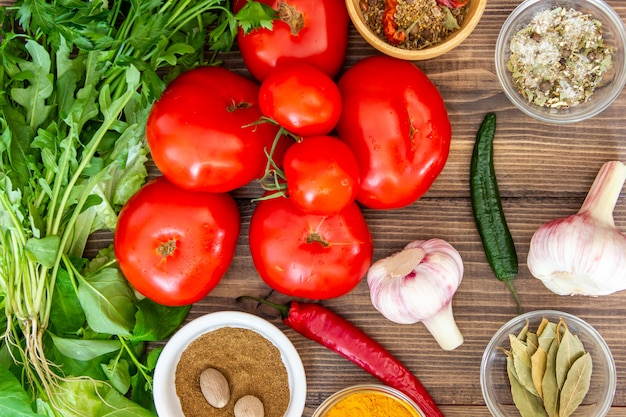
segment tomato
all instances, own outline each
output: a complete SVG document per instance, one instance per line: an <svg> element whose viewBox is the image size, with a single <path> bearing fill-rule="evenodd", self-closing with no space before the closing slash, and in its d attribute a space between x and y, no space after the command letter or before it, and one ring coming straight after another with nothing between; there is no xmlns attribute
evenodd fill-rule
<svg viewBox="0 0 626 417"><path fill-rule="evenodd" d="M372 56L358 62L344 73L338 83L342 95L343 109L337 129L340 138L352 148L358 160L361 174L360 190L356 200L367 207L377 209L391 209L406 206L418 200L431 186L443 169L448 157L451 141L451 126L443 99L436 87L422 71L412 63L387 56Z"/></svg>
<svg viewBox="0 0 626 417"><path fill-rule="evenodd" d="M306 213L300 210L287 198L282 197L259 201L250 222L249 243L253 262L262 279L273 289L287 295L312 299L327 299L341 296L355 288L367 272L372 260L373 245L368 226L357 204L353 202L338 214L330 216L321 216Z"/></svg>
<svg viewBox="0 0 626 417"><path fill-rule="evenodd" d="M354 201L359 189L359 168L356 158L348 145L339 139L328 136L316 136L305 138L300 142L294 144L286 151L283 168L287 183L288 194L294 205L309 213L324 215L335 214Z"/></svg>
<svg viewBox="0 0 626 417"><path fill-rule="evenodd" d="M229 267L233 257L240 230L240 218L238 208L233 198L225 193L190 192L175 186L163 176L149 182L130 198L121 210L114 235L114 250L122 273L136 290L148 298L163 305L176 306L191 304L203 298L218 284Z"/></svg>
<svg viewBox="0 0 626 417"><path fill-rule="evenodd" d="M274 20L272 29L260 28L246 34L240 27L237 38L239 47L245 65L253 76L259 81L263 81L280 60L291 58L306 62L317 67L333 78L337 75L343 64L346 54L348 39L349 18L344 0L260 0L260 2L268 5L278 12L278 19ZM247 0L234 0L234 12L238 11L246 4Z"/></svg>
<svg viewBox="0 0 626 417"><path fill-rule="evenodd" d="M259 105L262 113L275 121L293 134L303 136L326 135L334 129L339 119L341 112L341 96L338 88L334 80L320 70L313 66L302 62L285 61L276 67L261 84L259 95Z"/></svg>
<svg viewBox="0 0 626 417"><path fill-rule="evenodd" d="M251 80L220 67L201 67L187 72L176 78L166 89L164 93L151 109L146 128L146 137L154 162L161 172L174 184L187 190L213 192L227 192L247 184L262 172L266 162L264 150L271 146L278 128L268 123L254 125L262 116L258 103L259 84Z"/></svg>

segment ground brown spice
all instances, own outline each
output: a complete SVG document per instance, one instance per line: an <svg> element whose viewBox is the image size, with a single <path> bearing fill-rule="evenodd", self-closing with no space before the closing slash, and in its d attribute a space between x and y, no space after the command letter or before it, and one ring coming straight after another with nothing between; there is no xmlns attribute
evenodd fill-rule
<svg viewBox="0 0 626 417"><path fill-rule="evenodd" d="M176 369L175 382L177 392L185 417L211 417L234 416L234 403L244 395L254 395L263 402L266 417L282 417L287 409L290 397L287 372L279 351L271 342L252 330L240 328L224 327L204 334L190 344L182 353ZM217 409L208 404L201 391L199 382L200 374L207 368L214 368L223 373L229 383L231 396L225 408Z"/></svg>

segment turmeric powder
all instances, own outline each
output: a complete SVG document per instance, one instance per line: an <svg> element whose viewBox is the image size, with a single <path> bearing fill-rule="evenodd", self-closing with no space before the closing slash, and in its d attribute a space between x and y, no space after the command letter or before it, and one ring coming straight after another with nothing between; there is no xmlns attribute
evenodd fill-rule
<svg viewBox="0 0 626 417"><path fill-rule="evenodd" d="M380 392L371 391L367 392L354 393L342 399L324 414L324 417L419 417L420 415L410 409L408 405L401 400L394 398L387 394Z"/></svg>

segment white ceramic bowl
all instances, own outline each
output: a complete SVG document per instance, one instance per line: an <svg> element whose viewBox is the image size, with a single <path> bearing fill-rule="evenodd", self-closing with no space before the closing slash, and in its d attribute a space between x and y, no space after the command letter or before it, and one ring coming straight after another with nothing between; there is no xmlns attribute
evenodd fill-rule
<svg viewBox="0 0 626 417"><path fill-rule="evenodd" d="M513 10L504 23L497 39L495 51L495 60L497 76L505 94L515 106L528 115L544 122L562 124L578 122L591 118L606 109L620 94L626 82L626 31L619 15L604 0L525 0ZM565 109L554 109L530 103L519 93L514 84L511 73L507 69L506 65L510 55L510 40L519 30L527 26L534 16L541 11L555 7L572 8L585 14L590 14L601 23L605 45L613 49L613 68L603 77L602 85L597 88L588 102Z"/></svg>
<svg viewBox="0 0 626 417"><path fill-rule="evenodd" d="M606 416L612 404L616 388L616 370L614 360L608 346L601 336L593 327L583 320L573 315L564 312L551 310L538 310L515 317L500 328L492 338L485 349L480 369L480 383L485 402L492 415L496 417L519 417L519 413L512 401L509 381L506 369L506 355L500 348L510 349L509 334L518 334L528 321L529 329L535 331L544 317L555 323L563 318L571 333L577 335L592 358L593 369L591 379L590 388L583 402L571 417L602 417Z"/></svg>
<svg viewBox="0 0 626 417"><path fill-rule="evenodd" d="M192 341L206 333L224 327L244 328L254 331L273 343L279 350L288 375L288 382L291 395L289 405L284 417L301 417L305 405L307 388L304 368L299 355L292 343L283 332L271 323L257 316L248 313L233 311L222 311L205 315L191 321L174 334L165 346L159 357L154 374L154 398L157 414L161 417L184 417L175 386L175 370L182 353Z"/></svg>

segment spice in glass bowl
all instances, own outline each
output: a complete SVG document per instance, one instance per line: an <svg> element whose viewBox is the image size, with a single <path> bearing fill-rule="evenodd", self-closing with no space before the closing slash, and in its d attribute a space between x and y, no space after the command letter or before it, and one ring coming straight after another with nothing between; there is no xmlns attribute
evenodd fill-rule
<svg viewBox="0 0 626 417"><path fill-rule="evenodd" d="M401 49L414 50L419 50L439 44L455 31L459 30L467 14L469 1L429 0L360 0L359 4L365 21L371 30L382 40Z"/></svg>
<svg viewBox="0 0 626 417"><path fill-rule="evenodd" d="M601 83L604 75L612 66L612 50L604 45L601 23L589 14L584 14L576 10L558 7L537 13L528 25L515 34L510 43L510 57L507 63L507 68L519 93L529 102L537 105L559 109L572 107L588 101L594 91Z"/></svg>

